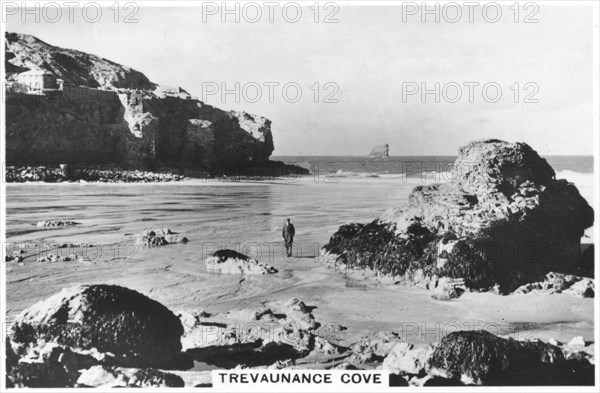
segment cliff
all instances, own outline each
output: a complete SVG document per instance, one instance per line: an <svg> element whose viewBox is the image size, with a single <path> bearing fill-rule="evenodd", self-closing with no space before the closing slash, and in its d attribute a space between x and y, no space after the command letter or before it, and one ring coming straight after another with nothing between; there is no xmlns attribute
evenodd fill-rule
<svg viewBox="0 0 600 393"><path fill-rule="evenodd" d="M18 73L31 69L46 70L67 82L79 86L98 88L129 88L153 90L158 86L151 82L144 74L129 67L118 64L98 56L76 50L62 48L48 44L31 35L6 32L5 36L6 42L6 81L15 81Z"/></svg>
<svg viewBox="0 0 600 393"><path fill-rule="evenodd" d="M267 164L274 147L270 119L244 112L226 111L206 104L193 98L184 89L164 87L152 82L141 72L83 52L52 46L30 35L7 33L6 60L7 80L16 80L19 72L29 69L46 70L65 81L63 88L34 93L19 83L9 84L6 94L6 147L8 164L28 165L69 162L90 163L111 163L125 166L150 168L162 165L172 167L196 169L222 173L239 170L240 166L258 166ZM124 90L121 86L133 87Z"/></svg>

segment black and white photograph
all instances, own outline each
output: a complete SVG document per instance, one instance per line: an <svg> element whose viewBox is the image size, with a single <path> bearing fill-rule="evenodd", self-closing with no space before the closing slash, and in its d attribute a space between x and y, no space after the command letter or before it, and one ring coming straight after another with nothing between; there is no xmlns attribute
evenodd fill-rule
<svg viewBox="0 0 600 393"><path fill-rule="evenodd" d="M276 392L365 392L438 391L597 392L600 385L595 350L599 339L599 301L595 295L600 187L600 2L587 1L2 1L1 8L2 60L0 238L1 391L121 391Z"/></svg>

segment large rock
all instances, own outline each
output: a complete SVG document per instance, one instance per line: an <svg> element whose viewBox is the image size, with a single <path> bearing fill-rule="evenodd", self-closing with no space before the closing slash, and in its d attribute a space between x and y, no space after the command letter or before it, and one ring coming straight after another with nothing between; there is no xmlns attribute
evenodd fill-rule
<svg viewBox="0 0 600 393"><path fill-rule="evenodd" d="M551 385L588 384L593 381L593 369L587 360L578 361L573 359L567 360L560 348L539 341L531 342L522 342L511 339L503 339L485 331L461 331L451 333L445 336L428 359L427 372L432 376L454 379L459 379L466 384L489 385Z"/></svg>
<svg viewBox="0 0 600 393"><path fill-rule="evenodd" d="M88 351L92 350L111 354L110 359L113 364L135 367L169 367L182 351L180 339L183 333L183 328L180 321L171 311L161 304L135 291L115 285L79 285L62 291L35 304L21 313L16 319L10 334L11 344L21 352L25 352L29 346L41 345L46 342L53 342L70 347L77 351Z"/></svg>
<svg viewBox="0 0 600 393"><path fill-rule="evenodd" d="M489 289L495 286L503 293L512 291L522 284L537 280L548 272L550 267L568 270L579 263L581 258L580 241L585 229L593 224L594 212L572 183L555 179L555 173L545 160L526 144L505 142L497 140L484 140L471 143L461 148L452 173L453 181L441 184L419 185L412 190L407 204L389 209L377 220L367 225L355 224L342 226L323 249L351 268L368 268L416 283L415 276L422 285L427 286L430 279L439 277L462 278L468 288Z"/></svg>

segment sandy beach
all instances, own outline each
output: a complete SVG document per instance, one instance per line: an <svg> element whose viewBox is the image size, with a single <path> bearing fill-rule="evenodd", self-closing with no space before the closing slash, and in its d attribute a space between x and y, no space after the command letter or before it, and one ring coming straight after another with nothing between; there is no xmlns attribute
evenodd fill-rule
<svg viewBox="0 0 600 393"><path fill-rule="evenodd" d="M501 296L490 293L467 293L455 302L434 301L427 290L401 286L355 273L345 273L326 264L319 251L341 224L349 222L367 222L404 201L418 180L394 178L340 178L337 183L316 182L312 176L295 181L229 183L214 181L196 181L174 184L20 184L7 186L7 239L8 243L53 244L92 243L97 247L53 249L52 253L87 255L89 262L34 262L38 255L49 252L39 249L28 250L23 263L7 263L7 316L10 321L23 309L63 288L79 284L101 283L122 285L145 294L172 309L217 314L239 309L255 308L267 303L296 297L315 309L311 312L323 325L344 327L332 333L331 340L341 345L351 345L362 336L381 331L396 331L407 341L417 343L438 342L443 335L456 330L485 329L495 334L517 338L567 341L575 336L583 336L586 341L594 340L593 299L583 299L561 294L550 295L534 294ZM218 248L234 249L274 266L280 273L272 275L243 277L217 274L206 270L204 259ZM130 235L149 227L168 228L188 237L189 243L153 248L136 246ZM294 258L284 258L280 232L283 221L290 216L297 228ZM37 228L35 222L50 219L73 220L79 225L54 229ZM577 185L584 196L592 203L591 182Z"/></svg>

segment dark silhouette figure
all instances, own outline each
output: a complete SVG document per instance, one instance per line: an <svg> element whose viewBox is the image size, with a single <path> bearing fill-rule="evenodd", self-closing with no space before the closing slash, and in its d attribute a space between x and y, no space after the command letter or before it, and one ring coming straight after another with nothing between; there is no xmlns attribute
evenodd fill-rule
<svg viewBox="0 0 600 393"><path fill-rule="evenodd" d="M282 230L282 235L284 239L285 243L286 251L288 257L292 257L292 248L293 240L295 233L295 229L289 218L284 223Z"/></svg>

